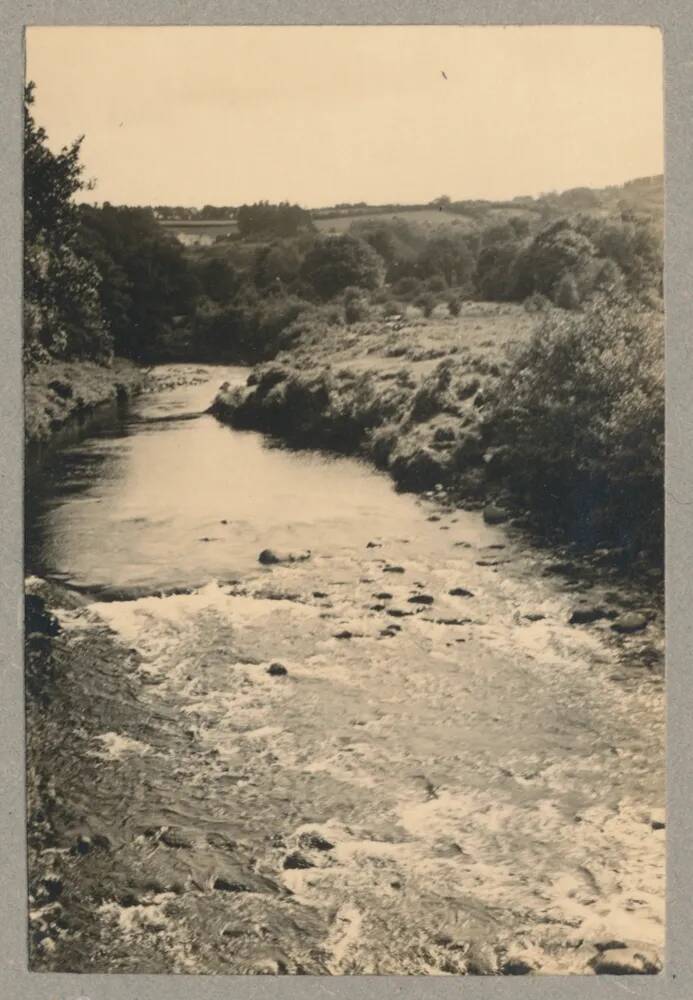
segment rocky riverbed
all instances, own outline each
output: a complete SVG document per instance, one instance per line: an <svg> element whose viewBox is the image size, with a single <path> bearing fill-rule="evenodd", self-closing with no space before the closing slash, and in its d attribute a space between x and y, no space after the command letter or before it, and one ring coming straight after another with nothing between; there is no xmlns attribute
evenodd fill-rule
<svg viewBox="0 0 693 1000"><path fill-rule="evenodd" d="M353 460L272 449L258 434L228 430L202 411L220 377L182 386L174 370L169 388L137 403L124 430L76 445L65 457L62 493L48 480L33 516L37 539L29 567L28 710L31 964L36 970L284 974L414 974L653 973L662 966L664 933L663 633L661 611L647 589L626 588L608 567L587 567L564 553L529 547L522 532L481 511L463 510L441 490L428 497L396 494L386 477Z"/></svg>

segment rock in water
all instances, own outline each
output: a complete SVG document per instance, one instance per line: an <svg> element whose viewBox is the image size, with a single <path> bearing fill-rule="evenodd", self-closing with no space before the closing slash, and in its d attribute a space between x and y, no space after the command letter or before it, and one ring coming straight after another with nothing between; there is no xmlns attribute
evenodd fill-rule
<svg viewBox="0 0 693 1000"><path fill-rule="evenodd" d="M509 959L502 965L500 970L502 975L530 975L535 971L534 967L524 959L519 957Z"/></svg>
<svg viewBox="0 0 693 1000"><path fill-rule="evenodd" d="M615 975L653 975L661 971L662 965L656 954L648 949L644 949L628 947L603 951L592 960L590 964L596 974Z"/></svg>
<svg viewBox="0 0 693 1000"><path fill-rule="evenodd" d="M574 608L567 623L572 624L587 624L604 618L606 614L604 607L584 605Z"/></svg>
<svg viewBox="0 0 693 1000"><path fill-rule="evenodd" d="M302 847L322 851L329 851L333 849L335 845L318 834L312 833L305 833L300 836L299 842Z"/></svg>
<svg viewBox="0 0 693 1000"><path fill-rule="evenodd" d="M500 524L508 520L509 515L506 510L494 504L490 504L485 507L483 513L483 518L486 523L492 525Z"/></svg>
<svg viewBox="0 0 693 1000"><path fill-rule="evenodd" d="M294 852L286 857L283 864L283 869L306 869L315 867L313 863L298 852Z"/></svg>
<svg viewBox="0 0 693 1000"><path fill-rule="evenodd" d="M172 848L192 848L194 845L194 840L188 833L177 827L170 827L162 832L160 836L160 841Z"/></svg>
<svg viewBox="0 0 693 1000"><path fill-rule="evenodd" d="M272 676L286 676L288 672L286 667L279 663L276 662L271 664L267 670L267 673Z"/></svg>
<svg viewBox="0 0 693 1000"><path fill-rule="evenodd" d="M260 552L258 559L259 562L264 565L270 565L279 563L281 561L278 555L274 553L271 549L265 549Z"/></svg>
<svg viewBox="0 0 693 1000"><path fill-rule="evenodd" d="M291 563L309 560L312 553L308 551L301 553L278 553L270 549L263 549L258 556L258 561L264 565L273 565L283 563Z"/></svg>
<svg viewBox="0 0 693 1000"><path fill-rule="evenodd" d="M648 623L648 619L644 614L636 612L627 612L620 616L613 622L612 627L616 632L627 634L637 632L645 629Z"/></svg>
<svg viewBox="0 0 693 1000"><path fill-rule="evenodd" d="M653 830L663 830L666 826L665 809L654 809L650 816L650 825Z"/></svg>

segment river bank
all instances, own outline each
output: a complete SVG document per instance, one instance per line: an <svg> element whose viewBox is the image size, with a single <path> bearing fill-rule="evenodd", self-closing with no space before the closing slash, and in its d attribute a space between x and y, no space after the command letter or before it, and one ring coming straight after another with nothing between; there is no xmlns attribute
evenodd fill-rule
<svg viewBox="0 0 693 1000"><path fill-rule="evenodd" d="M606 450L583 433L578 445L564 429L575 419L570 404L546 417L544 454L530 457L532 406L505 407L514 357L526 349L544 319L518 306L467 301L458 316L367 321L346 327L307 325L288 338L274 361L254 367L246 387L222 387L209 411L232 427L261 430L296 448L317 447L365 458L390 475L400 490L418 493L435 490L439 498L470 510L486 509L488 519L522 525L539 544L568 545L574 556L593 566L615 566L649 583L654 594L662 588L663 573L657 509L662 506L645 446L640 456L627 451L611 456L608 438L617 450L621 432L616 416L608 432ZM580 332L570 331L560 378L566 379L566 393L578 398L584 390L574 385L568 345ZM550 321L560 338L566 313L554 309ZM518 373L517 379L559 376L536 376L536 369ZM570 479L579 463L590 470ZM650 441L651 429L642 427L642 441ZM625 469L636 469L643 463L639 480ZM523 445L509 443L518 433ZM594 425L608 424L603 414ZM534 475L527 464L538 462ZM579 414L581 402L572 407Z"/></svg>
<svg viewBox="0 0 693 1000"><path fill-rule="evenodd" d="M266 974L412 974L653 973L661 967L664 925L663 642L661 617L635 589L625 592L604 572L590 582L574 574L551 550L528 547L522 531L425 497L395 493L387 477L352 459L276 448L257 433L231 430L204 412L221 378L241 385L248 372L209 370L197 386L176 370L155 373L166 389L137 398L123 422L66 450L56 481L48 479L32 521L37 538L30 562L28 751L31 966L36 970ZM310 555L294 562L258 561L267 548ZM629 612L645 619L634 632L613 627Z"/></svg>
<svg viewBox="0 0 693 1000"><path fill-rule="evenodd" d="M36 366L25 374L25 437L29 445L48 441L53 434L72 420L86 417L103 404L126 400L141 391L146 381L146 372L132 361L116 357L110 365L87 361L62 362L53 360L48 363Z"/></svg>

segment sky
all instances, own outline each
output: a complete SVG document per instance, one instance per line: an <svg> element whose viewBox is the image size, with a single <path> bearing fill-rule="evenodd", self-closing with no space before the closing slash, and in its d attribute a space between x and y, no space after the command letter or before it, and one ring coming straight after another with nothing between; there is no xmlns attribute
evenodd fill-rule
<svg viewBox="0 0 693 1000"><path fill-rule="evenodd" d="M456 199L501 199L581 186L600 187L663 172L662 41L657 29L636 27L379 27L50 27L27 28L27 78L37 83L35 115L55 149L82 135L85 173L97 186L82 198L124 204L223 205L286 200L311 208L343 202L422 203L444 194Z"/></svg>

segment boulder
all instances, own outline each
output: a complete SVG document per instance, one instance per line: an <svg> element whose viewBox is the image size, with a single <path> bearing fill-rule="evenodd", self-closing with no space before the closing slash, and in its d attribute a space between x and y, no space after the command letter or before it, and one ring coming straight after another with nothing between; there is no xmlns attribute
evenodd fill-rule
<svg viewBox="0 0 693 1000"><path fill-rule="evenodd" d="M604 608L594 605L581 605L573 609L568 620L568 624L588 624L602 619L606 617L606 612Z"/></svg>
<svg viewBox="0 0 693 1000"><path fill-rule="evenodd" d="M502 975L528 975L533 973L535 969L529 962L522 958L517 957L507 959L501 967L500 971Z"/></svg>
<svg viewBox="0 0 693 1000"><path fill-rule="evenodd" d="M654 809L650 816L650 825L653 830L663 830L666 826L665 809Z"/></svg>
<svg viewBox="0 0 693 1000"><path fill-rule="evenodd" d="M452 461L448 453L437 453L424 445L414 444L399 451L390 458L390 472L398 488L404 491L417 492L429 489L441 479L449 480Z"/></svg>
<svg viewBox="0 0 693 1000"><path fill-rule="evenodd" d="M494 525L503 523L508 520L509 515L508 511L501 507L494 504L488 504L483 511L483 518L485 522L490 525Z"/></svg>
<svg viewBox="0 0 693 1000"><path fill-rule="evenodd" d="M176 827L169 827L162 832L159 839L164 844L172 848L192 848L194 845L194 840L192 836L180 828Z"/></svg>
<svg viewBox="0 0 693 1000"><path fill-rule="evenodd" d="M238 893L245 892L250 892L254 891L252 887L247 885L242 882L222 876L218 876L214 881L213 886L214 890Z"/></svg>
<svg viewBox="0 0 693 1000"><path fill-rule="evenodd" d="M638 612L626 612L615 620L612 625L612 629L617 632L624 634L629 634L641 631L646 628L648 621L647 617L643 614Z"/></svg>
<svg viewBox="0 0 693 1000"><path fill-rule="evenodd" d="M301 847L311 849L322 851L329 851L333 849L335 845L318 834L314 833L303 833L298 840Z"/></svg>
<svg viewBox="0 0 693 1000"><path fill-rule="evenodd" d="M306 551L302 553L278 553L271 549L263 549L258 556L258 561L264 565L272 565L284 563L292 563L309 560L311 555L310 551Z"/></svg>
<svg viewBox="0 0 693 1000"><path fill-rule="evenodd" d="M284 859L283 866L284 869L308 869L316 866L311 861L298 852L293 852Z"/></svg>
<svg viewBox="0 0 693 1000"><path fill-rule="evenodd" d="M267 670L267 673L272 676L286 676L288 672L286 667L279 663L275 662L270 665Z"/></svg>
<svg viewBox="0 0 693 1000"><path fill-rule="evenodd" d="M661 971L662 964L658 956L650 948L627 947L623 948L614 948L602 951L590 961L590 965L596 974L611 975L653 975Z"/></svg>

